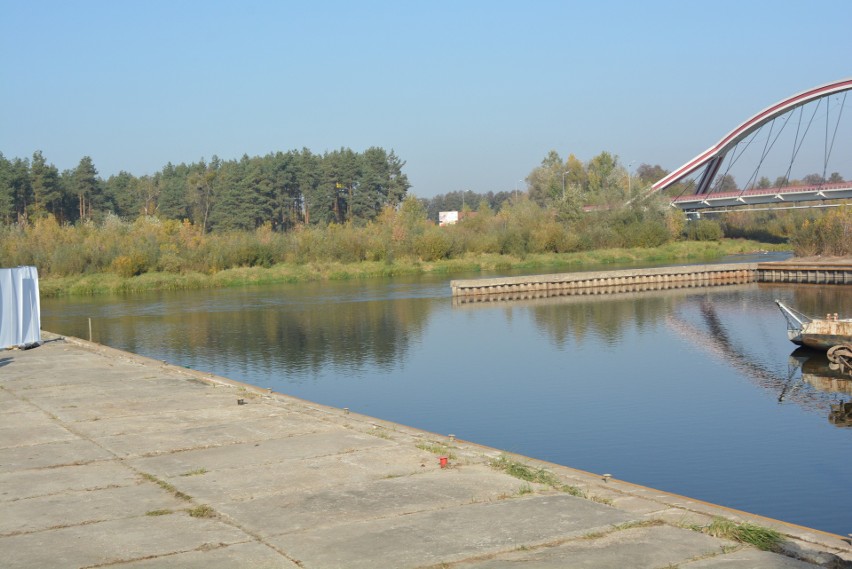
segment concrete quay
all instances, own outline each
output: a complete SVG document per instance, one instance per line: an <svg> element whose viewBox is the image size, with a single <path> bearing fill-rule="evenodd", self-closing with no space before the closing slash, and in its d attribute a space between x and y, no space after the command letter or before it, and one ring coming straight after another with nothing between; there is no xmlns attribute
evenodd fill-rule
<svg viewBox="0 0 852 569"><path fill-rule="evenodd" d="M852 284L852 257L810 257L777 262L712 264L706 265L668 266L639 269L567 273L456 280L450 281L454 305L474 303L540 299L558 296L577 296L627 293L685 288L738 285L755 282L769 283Z"/></svg>
<svg viewBox="0 0 852 569"><path fill-rule="evenodd" d="M786 283L825 284L852 284L852 258L848 257L811 257L807 258L795 258L787 261L758 263L756 278L759 282Z"/></svg>
<svg viewBox="0 0 852 569"><path fill-rule="evenodd" d="M7 568L310 568L447 568L470 569L583 567L588 568L794 568L852 566L852 545L843 537L755 516L602 476L512 455L464 441L301 400L79 340L47 336L46 344L28 351L0 351L0 566ZM785 535L780 555L689 529L708 524L716 515L773 528ZM491 465L500 456L550 473L545 482L525 482ZM440 468L439 455L449 457L447 468Z"/></svg>
<svg viewBox="0 0 852 569"><path fill-rule="evenodd" d="M546 298L557 296L591 295L712 286L721 286L754 282L757 263L725 264L657 267L653 268L568 273L458 280L451 281L451 291L455 303L486 302L494 300Z"/></svg>

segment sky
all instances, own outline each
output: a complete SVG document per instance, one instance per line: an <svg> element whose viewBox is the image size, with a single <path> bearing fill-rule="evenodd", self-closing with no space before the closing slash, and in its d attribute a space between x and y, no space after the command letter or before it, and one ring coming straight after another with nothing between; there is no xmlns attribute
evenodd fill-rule
<svg viewBox="0 0 852 569"><path fill-rule="evenodd" d="M319 153L346 147L360 153L373 145L397 152L416 196L427 197L454 191L494 192L525 188L524 180L550 150L586 161L604 150L617 155L623 165L658 164L671 171L718 141L741 122L775 102L812 87L852 76L852 3L848 0L777 1L721 0L710 3L683 1L414 1L113 0L0 0L0 151L7 158L29 158L37 149L62 171L90 156L103 179L124 170L138 176L159 171L166 163L195 162L217 156L225 160L303 148Z"/></svg>

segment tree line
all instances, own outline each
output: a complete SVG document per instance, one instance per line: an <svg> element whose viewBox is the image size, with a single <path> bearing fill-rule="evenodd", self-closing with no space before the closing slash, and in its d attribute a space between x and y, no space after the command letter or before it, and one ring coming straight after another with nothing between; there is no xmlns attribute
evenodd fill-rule
<svg viewBox="0 0 852 569"><path fill-rule="evenodd" d="M316 225L374 219L386 205L396 206L404 199L410 186L403 168L405 163L392 151L374 146L360 153L344 148L319 155L307 149L272 153L259 157L244 156L238 160L222 160L216 157L189 164L168 164L153 175L136 176L123 171L103 181L90 157L84 156L75 168L61 172L37 150L31 160L0 156L0 221L8 225L51 215L60 224L103 219L109 213L129 221L144 216L155 216L164 220L188 220L205 233L212 230L252 230L267 224L276 230L286 230L300 223Z"/></svg>
<svg viewBox="0 0 852 569"><path fill-rule="evenodd" d="M585 163L571 153L564 161L555 150L550 150L539 166L534 167L525 179L526 187L521 191L506 191L479 193L471 191L456 191L438 195L424 202L430 220L437 222L439 211L475 210L484 205L496 212L521 192L541 207L578 212L584 207L607 205L622 205L628 200L633 190L638 190L664 177L668 172L658 165L640 164L633 175L619 162L619 158L605 150Z"/></svg>
<svg viewBox="0 0 852 569"><path fill-rule="evenodd" d="M361 154L345 149L320 155L305 150L227 161L216 159L190 164L168 165L154 175L137 177L123 172L104 181L99 178L90 158L84 157L76 168L60 173L37 151L31 161L0 157L0 266L35 265L45 277L113 273L125 278L146 274L214 274L230 268L288 264L380 262L387 266L501 254L524 260L526 255L575 253L603 249L660 247L679 240L715 241L725 236L791 243L800 254L852 254L852 208L840 208L827 215L814 210L733 212L688 223L681 211L669 206L670 196L646 193L648 186L668 173L658 165L641 164L633 172L605 151L584 163L571 154L564 160L553 150L528 174L524 192L452 192L423 200L411 194L402 161L393 153L374 147ZM455 209L464 212L456 226L438 227L437 212Z"/></svg>
<svg viewBox="0 0 852 569"><path fill-rule="evenodd" d="M8 159L0 153L0 223L19 223L50 215L61 224L104 219L108 213L130 222L141 216L154 216L164 220L188 220L205 233L214 230L253 230L266 224L280 232L300 224L323 225L352 221L361 223L375 219L386 205L399 206L411 186L402 170L405 164L395 153L374 146L359 154L346 147L320 155L304 149L225 161L214 156L209 162L168 164L153 175L135 176L124 171L103 181L90 157L84 156L75 168L61 172L37 150L30 159ZM611 207L624 203L669 173L659 165L640 164L633 173L619 162L618 156L604 151L584 163L571 153L564 161L553 149L528 175L523 193L540 206L559 208L563 216L591 207ZM519 191L454 191L421 200L429 219L437 223L439 211L475 210L483 203L496 212ZM773 182L764 176L753 185L758 188L843 182L843 177L835 171L827 178L813 173L797 181L781 176ZM732 176L726 174L718 178L713 191L734 191L740 189ZM666 192L675 195L684 190L682 183Z"/></svg>

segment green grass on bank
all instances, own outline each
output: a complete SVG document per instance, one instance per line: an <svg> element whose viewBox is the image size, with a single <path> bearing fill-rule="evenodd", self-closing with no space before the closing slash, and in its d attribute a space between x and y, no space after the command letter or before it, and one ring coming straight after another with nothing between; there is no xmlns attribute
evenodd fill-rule
<svg viewBox="0 0 852 569"><path fill-rule="evenodd" d="M787 246L767 244L748 240L725 239L720 241L704 242L689 241L670 243L656 248L610 249L560 254L531 254L521 257L494 254L466 255L460 258L428 262L398 260L390 263L370 261L351 263L334 262L297 264L285 263L266 268L257 266L229 269L210 274L194 273L151 272L131 277L122 277L112 273L104 273L40 278L40 292L43 297L129 293L159 290L174 290L216 288L263 284L293 283L315 281L378 278L432 273L450 276L454 274L513 270L578 270L588 267L636 263L668 263L710 261L728 255L754 252L760 250L785 250Z"/></svg>

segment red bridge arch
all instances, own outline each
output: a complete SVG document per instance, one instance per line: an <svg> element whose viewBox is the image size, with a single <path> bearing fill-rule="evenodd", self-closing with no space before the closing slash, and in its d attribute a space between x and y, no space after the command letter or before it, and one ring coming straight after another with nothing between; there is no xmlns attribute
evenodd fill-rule
<svg viewBox="0 0 852 569"><path fill-rule="evenodd" d="M664 190L704 166L708 166L696 189L696 194L702 194L706 192L712 180L718 171L727 152L739 142L768 122L798 107L823 97L845 91L852 90L852 77L842 80L815 87L782 100L766 108L745 121L730 132L715 145L709 148L682 166L655 183L652 187L652 191Z"/></svg>

